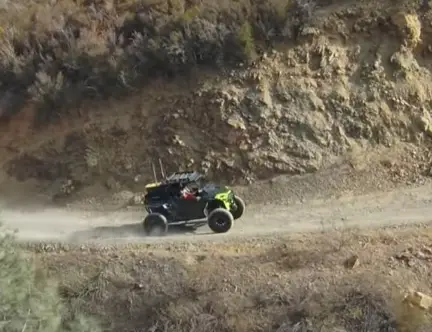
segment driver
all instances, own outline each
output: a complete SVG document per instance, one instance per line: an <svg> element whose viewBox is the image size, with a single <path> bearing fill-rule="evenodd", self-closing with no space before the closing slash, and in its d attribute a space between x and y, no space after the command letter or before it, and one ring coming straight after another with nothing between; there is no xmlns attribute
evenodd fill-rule
<svg viewBox="0 0 432 332"><path fill-rule="evenodd" d="M198 188L193 188L186 186L181 190L180 194L180 198L186 200L194 200L198 201L201 199L198 195L197 197L198 192Z"/></svg>

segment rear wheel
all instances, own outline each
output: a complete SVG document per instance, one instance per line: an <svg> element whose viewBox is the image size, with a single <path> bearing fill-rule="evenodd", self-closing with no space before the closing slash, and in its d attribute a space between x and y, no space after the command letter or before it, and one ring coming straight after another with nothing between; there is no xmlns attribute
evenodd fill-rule
<svg viewBox="0 0 432 332"><path fill-rule="evenodd" d="M238 196L235 196L234 199L237 209L234 211L232 211L232 216L233 214L234 219L238 219L243 215L245 208L245 204L242 198Z"/></svg>
<svg viewBox="0 0 432 332"><path fill-rule="evenodd" d="M143 222L143 226L145 234L148 236L165 236L168 230L168 223L166 217L161 214L157 213L154 213L147 215Z"/></svg>
<svg viewBox="0 0 432 332"><path fill-rule="evenodd" d="M216 233L225 233L229 231L233 225L234 221L234 217L233 216L228 210L222 208L218 208L216 209L215 209L209 214L208 219L208 225L211 230Z"/></svg>

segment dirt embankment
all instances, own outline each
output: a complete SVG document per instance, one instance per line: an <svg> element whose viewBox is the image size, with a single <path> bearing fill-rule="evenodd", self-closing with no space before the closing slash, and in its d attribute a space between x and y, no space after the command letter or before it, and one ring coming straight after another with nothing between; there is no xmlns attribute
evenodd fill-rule
<svg viewBox="0 0 432 332"><path fill-rule="evenodd" d="M49 271L50 275L60 281L60 292L71 316L78 311L87 313L98 319L108 331L203 331L207 332L294 331L366 331L371 332L394 331L412 332L430 331L431 323L428 311L410 305L402 299L411 291L419 291L430 295L432 291L430 285L431 235L430 228L417 227L406 229L390 229L368 232L341 230L323 234L279 236L230 242L179 242L175 244L132 245L115 247L31 245L41 268ZM421 305L430 306L427 299Z"/></svg>
<svg viewBox="0 0 432 332"><path fill-rule="evenodd" d="M169 170L196 168L219 180L243 184L281 174L293 175L314 172L357 155L357 161L368 163L362 156L365 150L376 150L379 157L386 148L402 152L384 163L396 177L429 172L430 160L428 155L431 90L431 64L429 60L431 33L428 21L432 11L409 1L395 2L326 3L318 1L309 7L300 4L280 11L281 19L272 21L269 14L276 15L277 2L270 2L269 7L253 5L245 18L233 18L232 33L223 36L237 40L232 46L214 42L215 35L196 35L190 31L213 31L215 9L205 2L200 5L167 9L161 5L131 7L98 3L88 7L59 1L50 9L34 6L33 20L39 23L30 36L27 25L19 26L15 21L16 35L7 30L2 36L16 56L14 63L10 52L7 64L20 68L20 75L8 67L10 94L26 84L33 84L30 95L38 93L44 97L35 104L21 107L19 112L7 115L9 121L2 123L1 160L7 175L49 197L80 193L91 196L116 193L124 189L137 191L150 176L149 161L161 158ZM163 50L173 57L160 57L160 64L171 61L171 70L180 51L190 57L190 42L213 40L216 50L254 50L234 57L221 57L226 69L211 70L205 64L206 54L195 58L194 70L184 76L179 68L191 68L192 60L177 63L171 79L156 78L159 72L151 72L152 84L141 87L132 84L125 99L118 99L108 75L105 58L119 61L116 68L137 62L137 57L121 62L108 46L118 51L132 52L131 45L112 40L109 33L126 36L126 30L114 27L128 23L129 29L144 29L148 37L139 44L147 59ZM30 75L30 68L19 61L19 38L23 41L39 38L41 50L56 58L45 57L38 75ZM100 82L105 82L112 99L90 103L85 93L76 97L83 102L79 107L64 99L63 106L55 102L68 95L85 78L89 89L97 92L92 98L104 97ZM57 28L71 29L78 25L76 34L68 34L70 48L64 50ZM21 45L37 63L40 59L33 43L27 42ZM179 26L171 24L181 11L186 17L194 7L197 12ZM161 24L158 31L151 30L147 25L150 15ZM93 80L86 78L85 62L92 64ZM183 45L178 54L165 51L174 45ZM106 15L91 21L96 7ZM126 12L133 10L140 13L128 22ZM144 63L134 69L139 77L145 72ZM61 22L50 15L58 12L68 19ZM36 127L33 122L44 114L50 115ZM74 24L70 14L76 11L78 19ZM113 19L121 13L126 15L120 22ZM52 82L54 76L63 78L57 85ZM267 32L267 43L263 45L263 31ZM256 14L261 21L247 20ZM95 60L96 45L102 46ZM53 106L61 116L54 118ZM51 78L44 82L42 71ZM81 54L74 60L74 50ZM114 73L118 81L122 73ZM28 77L19 84L25 73Z"/></svg>

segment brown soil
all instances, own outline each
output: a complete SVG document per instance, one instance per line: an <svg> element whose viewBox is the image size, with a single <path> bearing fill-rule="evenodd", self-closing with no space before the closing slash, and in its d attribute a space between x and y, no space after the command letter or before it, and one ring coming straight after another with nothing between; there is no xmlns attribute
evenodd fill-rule
<svg viewBox="0 0 432 332"><path fill-rule="evenodd" d="M214 243L204 242L161 243L152 245L100 246L31 245L31 249L53 276L61 281L61 292L72 313L79 308L99 317L109 331L292 331L428 331L432 327L428 315L403 303L403 295L412 290L421 291L427 294L432 292L430 280L431 238L430 226L419 226L414 228L386 229L370 232L355 230L333 230L316 235L302 234L254 238Z"/></svg>

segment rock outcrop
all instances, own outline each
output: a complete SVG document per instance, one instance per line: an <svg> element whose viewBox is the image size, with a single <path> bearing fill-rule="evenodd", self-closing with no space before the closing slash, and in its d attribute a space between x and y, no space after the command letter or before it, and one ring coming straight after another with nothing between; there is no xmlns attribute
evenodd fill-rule
<svg viewBox="0 0 432 332"><path fill-rule="evenodd" d="M400 142L410 142L417 145L428 140L431 130L430 118L432 81L431 66L426 59L431 47L426 41L430 31L422 28L424 16L389 8L373 12L362 7L341 6L330 9L325 8L301 27L298 39L294 45L274 48L272 52L263 54L251 67L242 67L221 75L199 73L196 81L160 83L133 97L125 103L110 101L96 107L89 119L80 119L82 125L66 126L64 135L57 133L33 149L27 149L17 157L12 157L6 165L9 174L22 180L36 178L42 181L72 181L75 189L109 181L118 190L125 186L130 188L151 180L150 162L161 158L168 170L196 168L214 178L239 183L246 183L280 174L303 174L323 168L346 156L354 149L389 147Z"/></svg>

